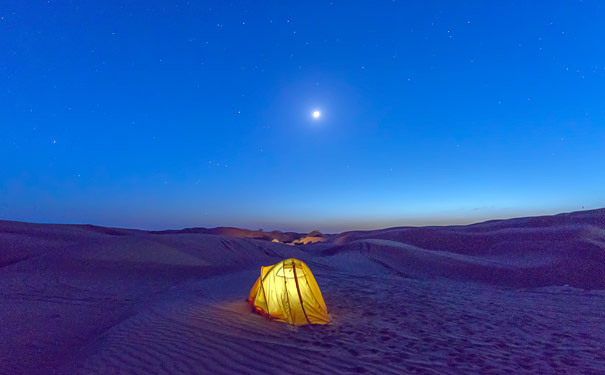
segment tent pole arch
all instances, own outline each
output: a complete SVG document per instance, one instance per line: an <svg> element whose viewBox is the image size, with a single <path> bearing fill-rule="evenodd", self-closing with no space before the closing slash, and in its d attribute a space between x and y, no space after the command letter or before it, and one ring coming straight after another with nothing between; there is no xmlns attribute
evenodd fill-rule
<svg viewBox="0 0 605 375"><path fill-rule="evenodd" d="M310 286L305 272L304 269L303 270L301 266L301 268L303 271L304 278L306 283L310 290L314 300L316 304L316 305L321 306L321 305L317 299L317 296L316 298L315 294Z"/></svg>
<svg viewBox="0 0 605 375"><path fill-rule="evenodd" d="M267 313L269 313L270 309L269 310L268 302L269 302L267 297L263 283L264 279L266 278L276 265L273 265L267 272L264 276L260 278L260 286L264 297L267 310Z"/></svg>
<svg viewBox="0 0 605 375"><path fill-rule="evenodd" d="M286 294L286 298L288 305L288 311L290 311L290 317L291 315L292 307L290 302L288 293L284 293ZM284 277L284 287L286 291L287 289L287 279L288 278ZM286 260L282 261L282 270L285 266L285 261Z"/></svg>
<svg viewBox="0 0 605 375"><path fill-rule="evenodd" d="M300 290L298 281L297 277L296 266L296 265L293 261L293 269L295 282L302 310L304 314L306 320L308 324L312 324L311 323L309 320L304 307L302 296Z"/></svg>

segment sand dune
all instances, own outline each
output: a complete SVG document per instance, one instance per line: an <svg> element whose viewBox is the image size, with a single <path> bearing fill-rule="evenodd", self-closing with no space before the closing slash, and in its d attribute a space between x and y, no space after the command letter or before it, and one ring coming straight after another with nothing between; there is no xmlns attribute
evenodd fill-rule
<svg viewBox="0 0 605 375"><path fill-rule="evenodd" d="M283 243L301 243L306 244L310 242L320 242L333 237L333 235L324 235L317 231L314 231L308 234L303 233L274 231L267 232L260 230L252 230L230 227L225 227L209 228L198 227L194 228L187 228L180 230L174 230L152 231L149 233L158 234L189 234L193 233L198 234L209 234L240 238L256 239L260 240L275 241Z"/></svg>
<svg viewBox="0 0 605 375"><path fill-rule="evenodd" d="M400 271L406 272L406 264L412 265L407 272L416 273L421 269L433 275L450 278L486 281L502 285L525 286L570 285L585 288L605 288L605 209L558 215L550 217L524 218L489 222L466 226L412 228L408 227L369 231L346 232L337 236L334 243L342 246L326 250L326 254L359 249L377 259L385 259L390 265L397 264Z"/></svg>
<svg viewBox="0 0 605 375"><path fill-rule="evenodd" d="M296 246L206 233L163 233L74 225L47 225L0 221L0 321L3 329L0 344L0 374L324 374L347 373L388 374L417 373L435 374L486 373L594 374L605 373L605 271L605 209L547 217L496 221L467 226L418 228L394 228L376 231L342 233L326 243ZM244 300L261 267L288 257L300 258L313 269L334 322L328 326L293 327L252 314Z"/></svg>

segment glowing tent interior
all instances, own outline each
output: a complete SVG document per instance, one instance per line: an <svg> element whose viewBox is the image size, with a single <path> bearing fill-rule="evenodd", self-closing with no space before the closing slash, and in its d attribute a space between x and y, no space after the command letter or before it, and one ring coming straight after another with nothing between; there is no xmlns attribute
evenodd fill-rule
<svg viewBox="0 0 605 375"><path fill-rule="evenodd" d="M277 320L287 322L293 325L326 324L331 321L319 287L313 275L307 265L303 262L293 258L289 258L269 267L261 267L261 274L251 289L248 300L252 305L255 312Z"/></svg>

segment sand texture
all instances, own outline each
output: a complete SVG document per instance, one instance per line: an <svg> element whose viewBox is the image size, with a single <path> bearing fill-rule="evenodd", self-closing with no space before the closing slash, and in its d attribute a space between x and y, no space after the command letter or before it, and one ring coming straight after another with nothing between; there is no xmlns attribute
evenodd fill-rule
<svg viewBox="0 0 605 375"><path fill-rule="evenodd" d="M546 217L516 219L453 227L401 228L339 234L322 243L294 246L257 239L188 231L151 232L89 226L35 224L0 221L0 374L450 374L605 374L605 209ZM253 314L244 300L259 273L260 266L273 264L289 256L304 260L315 274L333 322L328 326L294 327Z"/></svg>

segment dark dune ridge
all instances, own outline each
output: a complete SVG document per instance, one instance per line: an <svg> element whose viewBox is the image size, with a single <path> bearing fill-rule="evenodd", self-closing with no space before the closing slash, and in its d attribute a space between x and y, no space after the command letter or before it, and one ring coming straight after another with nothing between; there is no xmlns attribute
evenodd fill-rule
<svg viewBox="0 0 605 375"><path fill-rule="evenodd" d="M549 216L496 220L464 226L422 227L404 227L379 230L346 232L338 235L333 242L343 247L327 249L326 254L355 250L362 251L369 256L388 257L391 262L413 264L412 270L417 271L421 268L432 274L518 286L570 285L585 288L605 288L605 208Z"/></svg>
<svg viewBox="0 0 605 375"><path fill-rule="evenodd" d="M202 228L155 232L83 225L58 225L0 221L0 321L3 329L0 344L0 374L175 374L251 374L368 373L375 374L542 373L605 373L605 324L605 209L549 216L492 221L465 226L406 227L323 235L324 243L293 246L282 243L308 234L240 230L236 228ZM292 256L307 262L317 278L333 321L330 326L294 328L256 316L243 301L262 267Z"/></svg>

